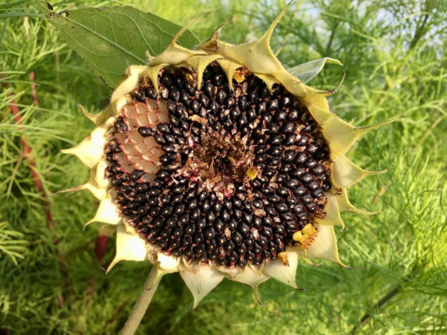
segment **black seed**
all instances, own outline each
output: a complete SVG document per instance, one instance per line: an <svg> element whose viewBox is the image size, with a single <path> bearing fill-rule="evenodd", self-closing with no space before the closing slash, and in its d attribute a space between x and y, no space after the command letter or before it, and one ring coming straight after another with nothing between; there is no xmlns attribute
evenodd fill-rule
<svg viewBox="0 0 447 335"><path fill-rule="evenodd" d="M165 73L164 74L162 77L162 80L161 81L165 86L170 87L173 85L173 80L172 78L169 74Z"/></svg>
<svg viewBox="0 0 447 335"><path fill-rule="evenodd" d="M206 216L208 221L210 224L214 223L215 219L215 216L213 212L211 211L210 210L207 214L207 216Z"/></svg>
<svg viewBox="0 0 447 335"><path fill-rule="evenodd" d="M195 113L199 113L197 112L199 111L201 106L200 104L197 100L193 100L191 104L190 105L191 110Z"/></svg>
<svg viewBox="0 0 447 335"><path fill-rule="evenodd" d="M213 83L217 86L220 86L224 84L226 78L225 78L224 74L220 73L216 73L212 78Z"/></svg>
<svg viewBox="0 0 447 335"><path fill-rule="evenodd" d="M289 107L292 103L292 97L288 95L285 95L281 97L280 102L280 108L282 108Z"/></svg>
<svg viewBox="0 0 447 335"><path fill-rule="evenodd" d="M159 161L165 165L169 164L171 163L173 159L167 154L164 155L159 158Z"/></svg>
<svg viewBox="0 0 447 335"><path fill-rule="evenodd" d="M307 143L309 139L309 136L305 135L302 135L300 139L298 140L297 145L300 146L305 146Z"/></svg>
<svg viewBox="0 0 447 335"><path fill-rule="evenodd" d="M146 92L143 90L139 91L135 91L134 94L134 95L137 101L141 102L145 102L146 98Z"/></svg>
<svg viewBox="0 0 447 335"><path fill-rule="evenodd" d="M306 149L307 152L311 153L315 153L318 149L318 147L316 145L312 144L310 145L309 145Z"/></svg>
<svg viewBox="0 0 447 335"><path fill-rule="evenodd" d="M267 110L270 111L274 111L278 109L279 105L278 100L274 99L272 100L270 100L267 105Z"/></svg>
<svg viewBox="0 0 447 335"><path fill-rule="evenodd" d="M259 99L259 95L257 91L255 90L248 94L248 100L251 105L253 105L257 103Z"/></svg>
<svg viewBox="0 0 447 335"><path fill-rule="evenodd" d="M160 96L161 98L167 100L169 96L169 89L161 85L160 86L159 90Z"/></svg>
<svg viewBox="0 0 447 335"><path fill-rule="evenodd" d="M169 97L170 97L170 99L177 101L179 101L180 97L180 91L176 88L175 87L171 89Z"/></svg>
<svg viewBox="0 0 447 335"><path fill-rule="evenodd" d="M241 114L241 110L237 107L236 107L230 112L231 118L234 122L235 121L239 118Z"/></svg>
<svg viewBox="0 0 447 335"><path fill-rule="evenodd" d="M159 144L161 145L166 144L166 139L160 134L155 134L154 137L155 141Z"/></svg>
<svg viewBox="0 0 447 335"><path fill-rule="evenodd" d="M288 206L284 203L277 203L276 205L276 209L280 212L284 212L288 210Z"/></svg>
<svg viewBox="0 0 447 335"><path fill-rule="evenodd" d="M294 122L285 122L282 127L281 130L282 133L287 134L292 134L295 130L296 126Z"/></svg>
<svg viewBox="0 0 447 335"><path fill-rule="evenodd" d="M323 189L321 188L317 188L316 190L312 192L312 195L317 198L321 197L324 193Z"/></svg>
<svg viewBox="0 0 447 335"><path fill-rule="evenodd" d="M206 108L207 107L208 107L210 100L206 95L202 94L199 99L201 104Z"/></svg>
<svg viewBox="0 0 447 335"><path fill-rule="evenodd" d="M145 172L140 170L134 170L130 175L130 179L133 180L137 181L138 180L145 174Z"/></svg>
<svg viewBox="0 0 447 335"><path fill-rule="evenodd" d="M272 216L276 216L276 211L273 207L269 206L266 206L265 209L266 213Z"/></svg>
<svg viewBox="0 0 447 335"><path fill-rule="evenodd" d="M186 81L185 80L182 76L176 76L174 80L174 84L179 90L183 89L184 86Z"/></svg>
<svg viewBox="0 0 447 335"><path fill-rule="evenodd" d="M311 182L307 184L307 187L312 190L315 190L319 188L320 186L318 182L316 181L311 181Z"/></svg>
<svg viewBox="0 0 447 335"><path fill-rule="evenodd" d="M186 82L185 87L185 89L190 96L194 96L195 95L196 89L188 82Z"/></svg>
<svg viewBox="0 0 447 335"><path fill-rule="evenodd" d="M269 151L269 154L274 156L278 156L281 155L282 151L282 146L272 146Z"/></svg>
<svg viewBox="0 0 447 335"><path fill-rule="evenodd" d="M156 89L153 87L149 87L146 89L146 93L147 97L154 100L157 99L158 95Z"/></svg>
<svg viewBox="0 0 447 335"><path fill-rule="evenodd" d="M160 123L157 128L158 128L158 129L161 133L168 134L170 133L170 125L165 123Z"/></svg>
<svg viewBox="0 0 447 335"><path fill-rule="evenodd" d="M185 205L182 203L177 205L176 205L173 210L173 212L175 215L179 215L183 214L183 213L185 209Z"/></svg>
<svg viewBox="0 0 447 335"><path fill-rule="evenodd" d="M299 185L299 181L296 179L289 179L291 180L287 181L286 185L288 188L292 189Z"/></svg>
<svg viewBox="0 0 447 335"><path fill-rule="evenodd" d="M313 180L313 176L311 174L307 173L303 175L302 174L301 179L302 181L307 184L308 183L309 183Z"/></svg>
<svg viewBox="0 0 447 335"><path fill-rule="evenodd" d="M314 173L318 174L322 174L325 170L323 166L322 165L318 165L313 168Z"/></svg>
<svg viewBox="0 0 447 335"><path fill-rule="evenodd" d="M271 226L273 223L273 219L271 217L267 216L266 216L262 218L262 221L264 225L266 225Z"/></svg>
<svg viewBox="0 0 447 335"><path fill-rule="evenodd" d="M214 87L212 83L210 82L209 82L205 84L203 90L208 97L211 98L214 94Z"/></svg>
<svg viewBox="0 0 447 335"><path fill-rule="evenodd" d="M190 105L192 99L191 96L191 95L186 92L182 92L181 96L180 97L181 103L182 101L185 105L189 106L189 103Z"/></svg>
<svg viewBox="0 0 447 335"><path fill-rule="evenodd" d="M118 132L123 133L128 131L128 127L126 123L121 119L119 119L114 123L114 127Z"/></svg>

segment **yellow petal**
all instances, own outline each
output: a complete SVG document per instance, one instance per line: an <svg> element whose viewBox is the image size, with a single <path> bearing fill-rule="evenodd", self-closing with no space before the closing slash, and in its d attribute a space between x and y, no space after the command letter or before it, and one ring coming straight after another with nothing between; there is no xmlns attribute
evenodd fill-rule
<svg viewBox="0 0 447 335"><path fill-rule="evenodd" d="M323 225L329 225L333 226L334 225L341 226L343 230L345 226L340 214L340 211L337 199L337 196L330 193L326 193L327 202L325 206L323 211L326 213L325 219L321 219L315 218L315 222L320 224Z"/></svg>
<svg viewBox="0 0 447 335"><path fill-rule="evenodd" d="M344 155L339 155L333 162L331 167L332 175L332 182L336 188L348 188L359 181L366 177L387 172L389 170L379 171L367 171L359 167L350 160Z"/></svg>
<svg viewBox="0 0 447 335"><path fill-rule="evenodd" d="M288 263L288 265L284 263L281 259L277 258L264 265L263 272L264 274L296 289L298 288L296 285L296 273L298 265L298 256L297 252L293 251L285 251Z"/></svg>
<svg viewBox="0 0 447 335"><path fill-rule="evenodd" d="M233 281L241 283L250 287L252 290L256 299L261 306L264 306L260 299L258 289L259 285L269 279L269 277L265 275L262 271L256 271L250 266L248 266L244 269L239 271L233 274L227 273L225 277ZM225 271L220 268L219 269L221 271Z"/></svg>
<svg viewBox="0 0 447 335"><path fill-rule="evenodd" d="M109 224L116 225L123 221L121 216L120 218L120 214L118 206L114 202L110 194L108 196L102 199L100 203L96 214L94 218L85 224L86 226L94 222L100 222Z"/></svg>
<svg viewBox="0 0 447 335"><path fill-rule="evenodd" d="M61 153L71 154L77 156L82 162L84 164L90 168L98 164L100 160L104 153L105 144L108 142L105 136L107 131L109 128L108 124L102 126L98 127L87 137L79 144L75 147L68 149L62 150Z"/></svg>
<svg viewBox="0 0 447 335"><path fill-rule="evenodd" d="M159 247L148 245L148 258L150 262L156 266L161 274L166 274L178 272L179 268L180 258L172 256L169 256L159 251L158 248Z"/></svg>
<svg viewBox="0 0 447 335"><path fill-rule="evenodd" d="M114 259L107 269L106 274L110 272L114 265L121 261L125 260L130 261L145 261L147 258L147 254L146 241L137 235L126 232L124 225L119 225L117 230L116 247L116 254Z"/></svg>
<svg viewBox="0 0 447 335"><path fill-rule="evenodd" d="M189 65L195 70L197 77L197 87L200 88L202 83L203 73L206 67L212 62L218 59L222 59L222 56L217 54L210 54L212 55L201 56L203 55L193 56L188 58L185 62Z"/></svg>
<svg viewBox="0 0 447 335"><path fill-rule="evenodd" d="M124 96L133 90L138 84L140 78L140 74L147 69L147 66L128 66L120 82L115 90L112 95L110 100L112 103L118 99Z"/></svg>
<svg viewBox="0 0 447 335"><path fill-rule="evenodd" d="M209 265L202 265L195 263L190 268L186 267L183 263L180 263L180 274L183 279L193 295L194 299L194 304L193 309L195 309L203 298L217 286L223 279L225 276L215 269L211 269Z"/></svg>
<svg viewBox="0 0 447 335"><path fill-rule="evenodd" d="M307 93L305 84L295 77L289 73L287 72L283 72L279 73L275 73L274 76L277 80L281 82L289 92L298 97L302 97L306 96Z"/></svg>
<svg viewBox="0 0 447 335"><path fill-rule="evenodd" d="M374 215L380 213L383 209L376 211L368 211L359 209L352 205L348 197L347 191L346 189L342 189L341 194L337 195L336 198L340 212L351 211L359 214L368 215Z"/></svg>
<svg viewBox="0 0 447 335"><path fill-rule="evenodd" d="M394 122L400 119L400 117L391 119L387 121L377 124L371 126L363 127L355 127L337 117L331 117L323 126L323 132L331 147L337 153L341 155L345 154L352 146L358 139L368 132L379 128L383 126Z"/></svg>
<svg viewBox="0 0 447 335"><path fill-rule="evenodd" d="M315 225L318 229L318 233L315 239L311 245L308 250L299 250L298 253L301 256L311 259L315 259L328 260L336 263L346 268L346 266L340 260L338 254L338 250L336 238L333 226L325 225Z"/></svg>
<svg viewBox="0 0 447 335"><path fill-rule="evenodd" d="M273 77L269 75L258 74L254 74L265 83L270 92L272 92L272 88L275 83L277 83L277 80Z"/></svg>
<svg viewBox="0 0 447 335"><path fill-rule="evenodd" d="M198 19L199 15L191 21L185 26L174 36L166 50L164 51L152 61L150 62L149 66L155 66L160 64L164 64L177 65L185 61L189 57L195 55L205 55L205 53L201 51L193 51L183 47L177 44L177 41L184 32Z"/></svg>
<svg viewBox="0 0 447 335"><path fill-rule="evenodd" d="M227 77L230 90L233 91L233 76L236 70L242 67L242 65L236 62L230 60L224 59L218 59L217 61L220 66L221 66Z"/></svg>
<svg viewBox="0 0 447 335"><path fill-rule="evenodd" d="M86 117L94 123L96 124L96 121L99 116L100 112L99 114L92 114L87 111L81 104L77 104L77 106L82 112Z"/></svg>
<svg viewBox="0 0 447 335"><path fill-rule="evenodd" d="M94 170L96 170L95 177L96 184L97 184L99 188L103 189L107 189L109 187L110 183L110 179L106 177L105 172L107 168L111 165L107 160L103 159L102 158Z"/></svg>
<svg viewBox="0 0 447 335"><path fill-rule="evenodd" d="M157 93L159 93L158 80L158 75L161 69L166 67L170 65L166 63L164 63L156 65L152 66L151 66L145 70L143 75L146 76L148 76L151 81L153 86L155 89Z"/></svg>
<svg viewBox="0 0 447 335"><path fill-rule="evenodd" d="M274 54L270 46L270 41L273 31L288 8L290 4L289 3L281 12L263 36L259 39L253 42L227 48L225 52L226 56L246 66L250 72L257 74L269 74L285 72L285 70L281 63Z"/></svg>

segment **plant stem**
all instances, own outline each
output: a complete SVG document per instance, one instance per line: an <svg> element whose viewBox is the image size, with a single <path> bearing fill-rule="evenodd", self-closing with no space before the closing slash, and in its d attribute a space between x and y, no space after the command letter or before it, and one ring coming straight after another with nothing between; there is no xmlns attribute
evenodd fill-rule
<svg viewBox="0 0 447 335"><path fill-rule="evenodd" d="M373 306L373 309L379 309L383 307L386 303L399 293L401 289L401 285L398 285L390 291L378 302ZM361 318L359 327L355 326L353 328L350 334L354 335L358 329L360 329L369 322L372 317L370 313L365 313L365 315Z"/></svg>
<svg viewBox="0 0 447 335"><path fill-rule="evenodd" d="M130 315L125 324L119 335L133 335L136 331L143 317L146 312L149 305L158 287L161 277L157 275L157 267L153 266L149 275L142 290L139 298L133 308Z"/></svg>

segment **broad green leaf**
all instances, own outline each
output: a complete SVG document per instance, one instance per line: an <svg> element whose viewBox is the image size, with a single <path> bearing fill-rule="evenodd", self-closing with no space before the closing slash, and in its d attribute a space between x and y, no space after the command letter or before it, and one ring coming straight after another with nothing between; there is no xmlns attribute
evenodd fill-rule
<svg viewBox="0 0 447 335"><path fill-rule="evenodd" d="M321 59L312 61L299 65L288 70L291 74L295 76L303 82L306 83L308 82L321 72L324 67L326 63L331 63L343 66L343 64L338 60L327 57Z"/></svg>
<svg viewBox="0 0 447 335"><path fill-rule="evenodd" d="M44 13L46 18L66 39L71 47L78 52L81 56L109 86L116 87L128 63L132 65L141 65L147 63L146 50L152 57L160 54L167 46L173 37L181 28L180 26L153 14L140 11L132 7L120 7L86 8L70 10L59 13L50 10L46 2L41 0L37 0L38 7ZM200 42L191 31L187 31L180 37L178 44L191 49Z"/></svg>

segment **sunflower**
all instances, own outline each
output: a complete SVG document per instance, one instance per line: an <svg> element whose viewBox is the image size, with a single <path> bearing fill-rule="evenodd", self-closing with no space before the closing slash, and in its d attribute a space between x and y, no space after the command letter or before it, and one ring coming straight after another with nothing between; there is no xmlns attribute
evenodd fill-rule
<svg viewBox="0 0 447 335"><path fill-rule="evenodd" d="M81 107L85 115L96 124L95 131L77 146L63 152L75 155L91 169L90 179L86 184L71 190L87 189L101 201L96 216L88 223L99 222L117 226L116 255L107 272L120 261L149 261L154 265L146 290L155 289L162 276L178 271L194 297L194 307L225 278L250 286L259 302L258 285L271 277L296 289L295 277L299 258L311 264L313 260L328 260L346 267L339 259L334 226L344 226L340 213L346 211L368 214L372 213L357 209L349 202L346 189L365 177L378 173L362 170L344 155L363 134L382 125L357 128L330 112L326 96L335 92L322 92L305 85L301 80L286 70L271 50L269 42L274 29L285 12L285 8L262 37L253 42L235 46L219 40L220 25L209 39L192 51L175 43L188 26L182 29L173 39L165 51L150 60L147 66L129 66L111 97L111 104L98 115L91 115Z"/></svg>

